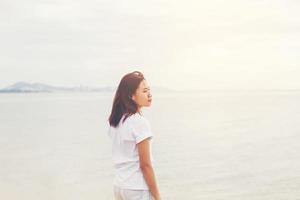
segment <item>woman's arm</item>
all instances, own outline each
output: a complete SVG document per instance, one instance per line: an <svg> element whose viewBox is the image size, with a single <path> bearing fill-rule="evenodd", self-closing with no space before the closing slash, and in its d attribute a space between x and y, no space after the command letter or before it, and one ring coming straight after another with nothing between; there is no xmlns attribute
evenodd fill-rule
<svg viewBox="0 0 300 200"><path fill-rule="evenodd" d="M142 171L143 175L152 195L155 199L156 200L161 200L158 188L156 182L154 171L151 163L150 156L150 146L149 142L150 138L148 138L144 140L137 144L138 148L139 157L140 163L140 167Z"/></svg>

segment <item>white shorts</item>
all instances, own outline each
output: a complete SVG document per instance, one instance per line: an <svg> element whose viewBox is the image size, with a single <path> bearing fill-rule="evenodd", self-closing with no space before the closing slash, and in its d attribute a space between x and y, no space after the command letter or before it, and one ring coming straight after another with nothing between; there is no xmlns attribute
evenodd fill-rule
<svg viewBox="0 0 300 200"><path fill-rule="evenodd" d="M123 189L119 187L116 186L115 185L113 189L114 193L114 199L117 200L152 200L154 199L151 194L149 190L139 190Z"/></svg>

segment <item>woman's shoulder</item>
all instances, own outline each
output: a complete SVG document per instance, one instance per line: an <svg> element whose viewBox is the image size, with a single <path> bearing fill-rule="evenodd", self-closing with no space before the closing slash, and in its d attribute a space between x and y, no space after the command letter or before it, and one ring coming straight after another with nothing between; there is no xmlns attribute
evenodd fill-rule
<svg viewBox="0 0 300 200"><path fill-rule="evenodd" d="M142 122L142 124L147 123L149 123L147 119L141 114L140 113L137 113L133 114L128 117L128 122L141 124Z"/></svg>

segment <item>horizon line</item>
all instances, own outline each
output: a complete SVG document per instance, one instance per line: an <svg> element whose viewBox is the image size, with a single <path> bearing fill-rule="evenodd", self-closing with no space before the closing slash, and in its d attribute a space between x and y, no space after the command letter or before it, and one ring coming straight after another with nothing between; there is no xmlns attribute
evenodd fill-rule
<svg viewBox="0 0 300 200"><path fill-rule="evenodd" d="M296 91L300 90L300 88L293 88L295 89L289 88L261 88L263 89L257 88L205 88L185 89L176 89L164 86L154 85L149 87L152 88L160 88L174 91L175 92L187 92L208 91ZM6 89L4 88L9 87L17 83L37 84L42 84L50 86L61 87L80 87L99 88L117 88L117 86L113 86L109 85L105 86L92 86L85 84L75 84L72 86L68 86L53 84L51 84L43 82L38 82L32 81L34 82L24 81L17 81L13 83L0 89L1 90Z"/></svg>

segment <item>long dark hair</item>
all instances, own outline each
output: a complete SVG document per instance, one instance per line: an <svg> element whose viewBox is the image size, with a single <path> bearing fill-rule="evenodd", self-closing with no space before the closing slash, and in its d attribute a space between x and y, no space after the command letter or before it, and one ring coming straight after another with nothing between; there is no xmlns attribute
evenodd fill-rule
<svg viewBox="0 0 300 200"><path fill-rule="evenodd" d="M142 73L138 71L134 71L134 72L126 74L121 80L115 94L112 107L111 113L108 120L110 125L110 126L117 127L124 114L125 116L123 122L131 115L132 115L138 112L138 105L131 98L133 94L135 94L136 91L139 86L140 83L145 79Z"/></svg>

